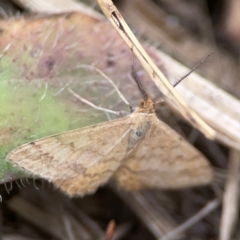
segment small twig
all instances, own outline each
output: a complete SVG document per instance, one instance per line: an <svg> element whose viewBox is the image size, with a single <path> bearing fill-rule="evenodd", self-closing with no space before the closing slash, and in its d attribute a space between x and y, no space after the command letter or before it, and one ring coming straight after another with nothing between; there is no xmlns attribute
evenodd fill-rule
<svg viewBox="0 0 240 240"><path fill-rule="evenodd" d="M48 83L45 83L45 90L43 94L39 100L40 103L45 97L47 93L48 87Z"/></svg>
<svg viewBox="0 0 240 240"><path fill-rule="evenodd" d="M220 240L228 240L232 239L232 234L234 230L235 225L237 221L238 208L239 196L239 177L240 157L240 153L236 150L231 150L229 165L229 170L228 179L226 185L223 201L223 207L221 220L220 229Z"/></svg>
<svg viewBox="0 0 240 240"><path fill-rule="evenodd" d="M99 106L97 106L94 104L83 98L76 93L70 88L68 88L68 91L72 94L79 100L92 107L97 110L105 112L108 112L116 115L120 115L120 112L117 112L109 109L103 108Z"/></svg>
<svg viewBox="0 0 240 240"><path fill-rule="evenodd" d="M187 220L187 221L180 225L175 229L159 239L160 240L168 240L173 239L178 235L188 229L192 226L198 222L219 206L221 202L221 200L217 198L208 203L207 205L196 214L192 217Z"/></svg>
<svg viewBox="0 0 240 240"><path fill-rule="evenodd" d="M175 224L173 219L168 214L158 201L155 199L154 192L149 191L135 192L129 192L123 191L118 188L112 183L110 183L111 188L131 209L136 215L145 225L155 238L158 239L162 236L168 232L170 232L176 228L176 224ZM176 237L182 237L180 234Z"/></svg>
<svg viewBox="0 0 240 240"><path fill-rule="evenodd" d="M130 104L120 91L119 89L113 81L104 73L99 69L93 65L80 65L80 67L85 68L87 68L91 70L94 70L104 77L114 88L118 94L125 104L129 107L131 113L132 112L133 112L131 104Z"/></svg>
<svg viewBox="0 0 240 240"><path fill-rule="evenodd" d="M67 88L69 87L69 86L73 81L73 79L71 80L64 86L52 96L55 97L58 95Z"/></svg>
<svg viewBox="0 0 240 240"><path fill-rule="evenodd" d="M114 220L111 220L108 224L105 235L105 240L113 240L114 234L115 229L116 225Z"/></svg>

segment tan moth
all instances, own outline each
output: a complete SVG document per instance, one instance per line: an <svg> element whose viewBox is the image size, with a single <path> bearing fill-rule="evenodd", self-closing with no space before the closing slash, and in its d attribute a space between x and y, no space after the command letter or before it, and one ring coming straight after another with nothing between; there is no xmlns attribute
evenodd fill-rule
<svg viewBox="0 0 240 240"><path fill-rule="evenodd" d="M6 158L7 160L32 173L48 180L70 196L78 195L81 196L95 192L99 186L103 185L112 178L123 188L127 190L139 190L145 188L173 189L208 184L212 181L213 175L212 170L206 158L177 133L167 125L158 119L155 113L155 101L145 93L139 81L137 81L138 86L143 95L144 99L140 101L139 105L133 113L128 116L118 119L55 135L40 139L19 147L8 154Z"/></svg>

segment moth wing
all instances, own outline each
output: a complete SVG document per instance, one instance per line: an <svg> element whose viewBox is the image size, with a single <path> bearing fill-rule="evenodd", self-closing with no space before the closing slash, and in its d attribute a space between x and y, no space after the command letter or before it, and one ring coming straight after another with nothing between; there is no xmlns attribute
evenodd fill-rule
<svg viewBox="0 0 240 240"><path fill-rule="evenodd" d="M119 169L115 173L113 177L118 183L122 187L128 190L139 190L145 188L174 189L208 184L211 182L213 175L212 170L207 159L176 132L164 123L158 120L155 115L152 122L152 126L138 145L126 158L122 163Z"/></svg>
<svg viewBox="0 0 240 240"><path fill-rule="evenodd" d="M129 137L131 118L127 117L120 119L71 131L61 134L48 137L23 145L9 153L5 159L32 173L48 180L54 183L58 187L71 196L76 195L83 195L94 192L100 186L107 182L114 172L119 166L126 154Z"/></svg>

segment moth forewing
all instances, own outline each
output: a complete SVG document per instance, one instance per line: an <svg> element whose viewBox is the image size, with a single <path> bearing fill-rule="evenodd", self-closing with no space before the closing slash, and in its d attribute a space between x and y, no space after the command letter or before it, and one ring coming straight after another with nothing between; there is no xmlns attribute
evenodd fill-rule
<svg viewBox="0 0 240 240"><path fill-rule="evenodd" d="M132 118L128 117L124 117L119 119L75 130L37 140L19 147L8 154L6 158L7 160L36 175L46 179L55 184L65 192L70 195L83 195L94 192L99 186L107 182L114 172L119 166L127 151Z"/></svg>
<svg viewBox="0 0 240 240"><path fill-rule="evenodd" d="M144 138L122 163L115 173L113 177L120 186L128 190L139 190L145 188L174 189L204 185L212 183L213 174L212 169L207 159L176 132L167 125L159 120L154 114L149 114L149 118L148 121L151 122L151 127Z"/></svg>

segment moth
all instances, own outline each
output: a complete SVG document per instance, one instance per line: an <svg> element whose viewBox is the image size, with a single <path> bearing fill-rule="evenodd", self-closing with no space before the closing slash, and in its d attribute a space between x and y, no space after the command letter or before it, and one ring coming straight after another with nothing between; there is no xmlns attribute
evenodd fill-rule
<svg viewBox="0 0 240 240"><path fill-rule="evenodd" d="M121 187L129 191L147 188L170 189L176 189L208 184L211 183L213 176L213 171L207 159L181 136L166 124L157 118L155 111L156 100L147 94L146 94L139 81L140 80L136 80L138 87L142 93L143 97L135 111L128 116L91 126L43 138L18 147L7 155L6 160L22 168L53 183L64 192L71 196L82 196L95 192L99 186L103 185L112 179Z"/></svg>

